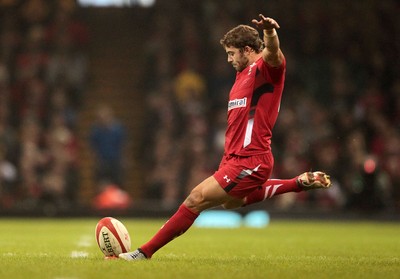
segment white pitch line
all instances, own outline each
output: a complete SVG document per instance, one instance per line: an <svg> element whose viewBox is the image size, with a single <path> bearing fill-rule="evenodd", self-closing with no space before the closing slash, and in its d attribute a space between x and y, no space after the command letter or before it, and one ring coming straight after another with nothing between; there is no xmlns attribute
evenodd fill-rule
<svg viewBox="0 0 400 279"><path fill-rule="evenodd" d="M89 253L85 251L72 251L71 254L71 258L84 258L88 257Z"/></svg>
<svg viewBox="0 0 400 279"><path fill-rule="evenodd" d="M81 237L77 243L77 246L80 247L91 247L93 243L92 244L91 238L92 240L92 237L88 235L85 235L81 236Z"/></svg>
<svg viewBox="0 0 400 279"><path fill-rule="evenodd" d="M73 258L85 258L89 256L89 253L83 249L82 250L79 248L84 248L91 247L92 245L91 236L86 234L84 235L82 235L77 242L76 245L78 249L76 250L71 251L70 257Z"/></svg>

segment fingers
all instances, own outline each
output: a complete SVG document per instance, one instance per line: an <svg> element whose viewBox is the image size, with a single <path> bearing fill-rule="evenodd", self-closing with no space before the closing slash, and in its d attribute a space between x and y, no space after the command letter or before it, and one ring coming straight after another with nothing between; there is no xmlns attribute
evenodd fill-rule
<svg viewBox="0 0 400 279"><path fill-rule="evenodd" d="M262 15L259 16L262 17L262 21L264 22L264 25L269 25L274 28L280 28L279 24L273 19L269 17L265 17Z"/></svg>
<svg viewBox="0 0 400 279"><path fill-rule="evenodd" d="M253 23L259 27L268 28L274 28L279 29L280 27L278 23L273 19L269 17L265 17L264 15L260 14L259 15L260 20L253 19L252 22Z"/></svg>

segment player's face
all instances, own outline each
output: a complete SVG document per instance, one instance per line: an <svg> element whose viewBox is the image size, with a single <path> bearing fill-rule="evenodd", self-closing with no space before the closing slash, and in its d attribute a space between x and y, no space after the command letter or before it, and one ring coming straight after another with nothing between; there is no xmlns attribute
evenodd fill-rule
<svg viewBox="0 0 400 279"><path fill-rule="evenodd" d="M229 63L234 67L236 71L240 72L244 70L248 65L249 64L249 60L246 55L237 48L230 47L226 47L225 49L227 54L228 60L227 58L228 63Z"/></svg>

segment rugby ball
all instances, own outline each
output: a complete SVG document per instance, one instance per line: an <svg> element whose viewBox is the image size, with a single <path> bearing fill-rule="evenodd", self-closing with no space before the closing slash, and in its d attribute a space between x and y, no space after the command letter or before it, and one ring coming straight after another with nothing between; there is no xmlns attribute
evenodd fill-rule
<svg viewBox="0 0 400 279"><path fill-rule="evenodd" d="M131 248L131 241L130 236L125 226L118 220L112 217L103 217L97 224L95 230L95 235L97 243L99 247L103 254L107 257L118 257L119 254L128 252Z"/></svg>

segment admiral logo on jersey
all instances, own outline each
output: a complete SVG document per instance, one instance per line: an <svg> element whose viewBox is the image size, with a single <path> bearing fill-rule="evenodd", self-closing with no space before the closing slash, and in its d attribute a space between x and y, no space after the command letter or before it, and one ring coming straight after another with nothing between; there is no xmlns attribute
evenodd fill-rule
<svg viewBox="0 0 400 279"><path fill-rule="evenodd" d="M247 101L247 97L246 97L242 99L236 99L229 101L228 106L228 111L232 109L243 107L246 107Z"/></svg>

